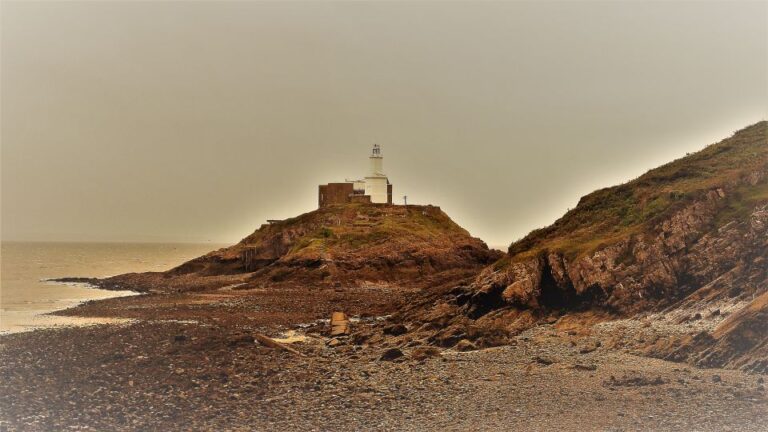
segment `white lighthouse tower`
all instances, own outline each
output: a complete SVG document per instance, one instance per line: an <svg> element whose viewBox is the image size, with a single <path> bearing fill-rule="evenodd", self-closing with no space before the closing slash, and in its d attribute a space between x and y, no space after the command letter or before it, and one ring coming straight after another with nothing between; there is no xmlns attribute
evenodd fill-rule
<svg viewBox="0 0 768 432"><path fill-rule="evenodd" d="M370 158L370 173L365 178L365 195L369 195L372 203L391 203L391 197L390 193L391 188L387 177L383 171L383 157L381 153L381 149L378 144L374 144Z"/></svg>

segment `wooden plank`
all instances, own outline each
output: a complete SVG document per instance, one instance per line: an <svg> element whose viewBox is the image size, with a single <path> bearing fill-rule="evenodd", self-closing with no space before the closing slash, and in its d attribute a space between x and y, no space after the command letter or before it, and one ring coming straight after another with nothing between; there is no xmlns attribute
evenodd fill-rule
<svg viewBox="0 0 768 432"><path fill-rule="evenodd" d="M280 349L291 353L297 355L301 356L305 356L304 354L294 349L276 341L262 334L258 333L254 333L254 338L261 344L268 347L273 348Z"/></svg>

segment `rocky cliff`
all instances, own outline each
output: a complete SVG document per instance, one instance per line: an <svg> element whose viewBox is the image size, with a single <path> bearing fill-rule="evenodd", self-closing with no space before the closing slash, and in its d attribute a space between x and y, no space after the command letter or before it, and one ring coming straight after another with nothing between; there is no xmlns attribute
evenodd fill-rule
<svg viewBox="0 0 768 432"><path fill-rule="evenodd" d="M530 326L539 320L579 311L588 311L612 317L629 317L642 313L719 304L742 305L745 309L729 318L710 334L702 335L695 341L682 339L650 354L709 365L754 365L766 359L765 293L768 289L768 144L766 140L767 122L761 122L734 133L732 137L649 172L626 184L597 191L582 198L577 206L549 227L537 230L510 246L506 256L484 270L470 283L434 297L418 308L403 313L412 320L437 324L432 340L450 343L458 339L456 335L488 335L492 330L502 335ZM745 359L756 353L762 353L756 359Z"/></svg>

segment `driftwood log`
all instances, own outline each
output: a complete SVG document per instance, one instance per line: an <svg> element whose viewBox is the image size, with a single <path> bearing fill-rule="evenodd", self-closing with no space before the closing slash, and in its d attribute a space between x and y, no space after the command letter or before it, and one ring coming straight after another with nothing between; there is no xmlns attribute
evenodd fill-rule
<svg viewBox="0 0 768 432"><path fill-rule="evenodd" d="M258 333L253 334L255 340L259 342L262 345L272 348L283 350L298 356L304 356L306 355L284 344L278 342L262 334Z"/></svg>

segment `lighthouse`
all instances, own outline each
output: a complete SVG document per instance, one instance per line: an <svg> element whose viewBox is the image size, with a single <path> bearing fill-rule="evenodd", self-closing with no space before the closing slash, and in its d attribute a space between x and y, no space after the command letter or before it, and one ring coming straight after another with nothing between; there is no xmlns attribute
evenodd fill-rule
<svg viewBox="0 0 768 432"><path fill-rule="evenodd" d="M370 172L372 176L384 176L383 169L383 157L381 153L381 149L378 144L374 144L371 154L369 158L370 162Z"/></svg>
<svg viewBox="0 0 768 432"><path fill-rule="evenodd" d="M318 189L318 204L320 208L331 205L350 203L361 203L392 204L392 186L383 170L383 157L380 145L374 144L369 157L369 173L363 179L355 180L347 180L343 183L329 183L325 185L320 185Z"/></svg>
<svg viewBox="0 0 768 432"><path fill-rule="evenodd" d="M389 182L387 177L383 172L383 157L379 144L374 144L371 154L369 157L370 165L370 172L365 178L365 195L370 196L371 203L391 203L391 196L389 193Z"/></svg>

